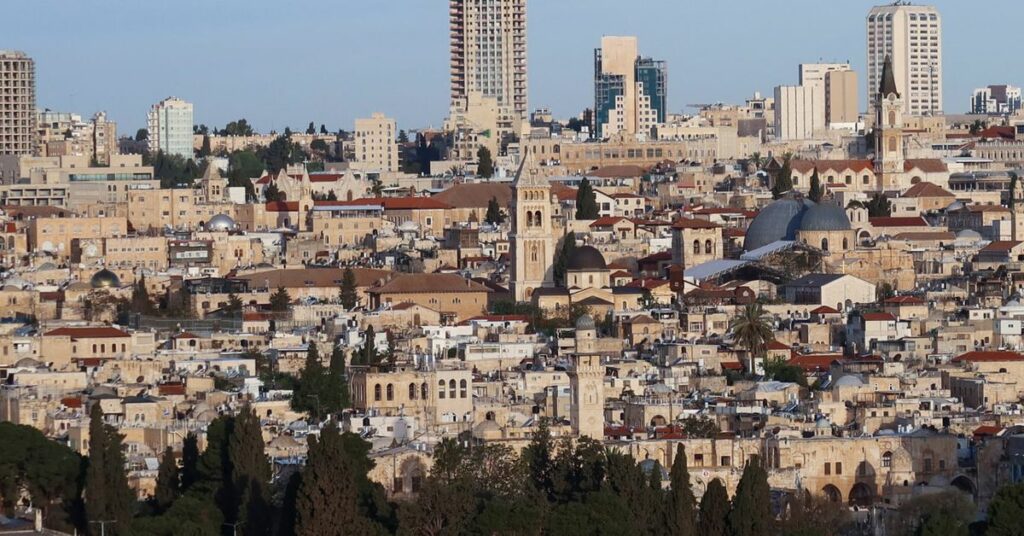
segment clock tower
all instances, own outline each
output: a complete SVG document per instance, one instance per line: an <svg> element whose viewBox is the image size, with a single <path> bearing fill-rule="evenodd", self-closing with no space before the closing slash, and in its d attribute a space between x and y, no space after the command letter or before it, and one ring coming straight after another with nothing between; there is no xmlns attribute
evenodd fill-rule
<svg viewBox="0 0 1024 536"><path fill-rule="evenodd" d="M903 104L901 96L897 90L891 58L887 56L884 63L878 96L875 107L875 146L874 173L880 190L901 190L901 179L905 172L904 167L905 160L903 140Z"/></svg>

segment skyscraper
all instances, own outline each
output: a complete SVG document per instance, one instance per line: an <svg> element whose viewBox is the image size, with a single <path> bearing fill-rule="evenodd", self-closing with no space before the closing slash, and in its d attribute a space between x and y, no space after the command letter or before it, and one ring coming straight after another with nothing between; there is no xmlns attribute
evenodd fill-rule
<svg viewBox="0 0 1024 536"><path fill-rule="evenodd" d="M507 109L524 119L527 113L527 35L526 0L449 0L450 29L451 103L452 108L464 107L471 94L496 99L498 107Z"/></svg>
<svg viewBox="0 0 1024 536"><path fill-rule="evenodd" d="M176 97L169 97L151 107L148 117L148 137L149 151L154 154L161 152L169 155L174 154L179 155L186 159L193 159L193 105Z"/></svg>
<svg viewBox="0 0 1024 536"><path fill-rule="evenodd" d="M634 134L639 133L649 133L656 124L664 122L666 111L667 79L667 67L665 62L639 56L636 37L604 36L601 41L601 48L595 49L594 58L595 108L594 131L599 138L607 138L618 133Z"/></svg>
<svg viewBox="0 0 1024 536"><path fill-rule="evenodd" d="M942 75L941 19L936 7L911 5L905 2L897 2L892 5L873 7L866 18L867 50L867 86L870 107L876 104L882 69L886 56L891 57L894 80L906 106L904 112L910 115L934 115L942 113Z"/></svg>
<svg viewBox="0 0 1024 536"><path fill-rule="evenodd" d="M22 52L0 50L0 101L3 105L0 109L0 155L31 155L35 151L37 134L36 123L35 61Z"/></svg>

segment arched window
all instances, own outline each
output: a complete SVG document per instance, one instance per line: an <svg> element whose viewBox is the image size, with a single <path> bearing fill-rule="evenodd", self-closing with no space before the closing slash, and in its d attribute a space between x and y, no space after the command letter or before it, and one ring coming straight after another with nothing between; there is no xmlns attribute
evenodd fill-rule
<svg viewBox="0 0 1024 536"><path fill-rule="evenodd" d="M700 254L700 244L699 240L694 240L693 243L693 253L696 254Z"/></svg>
<svg viewBox="0 0 1024 536"><path fill-rule="evenodd" d="M421 384L421 399L423 400L427 400L428 398L428 386L426 382L425 382Z"/></svg>
<svg viewBox="0 0 1024 536"><path fill-rule="evenodd" d="M416 400L417 396L417 387L415 383L410 383L408 387L408 392L409 392L408 396L410 400Z"/></svg>
<svg viewBox="0 0 1024 536"><path fill-rule="evenodd" d="M891 468L892 462L892 453L887 451L882 455L881 462L881 466L884 468Z"/></svg>
<svg viewBox="0 0 1024 536"><path fill-rule="evenodd" d="M889 112L888 121L888 126L895 126L896 124L896 113L895 111L891 111Z"/></svg>
<svg viewBox="0 0 1024 536"><path fill-rule="evenodd" d="M845 250L849 248L848 241L848 239L844 237L842 241L842 248Z"/></svg>
<svg viewBox="0 0 1024 536"><path fill-rule="evenodd" d="M896 152L897 148L897 142L896 138L889 138L888 147L888 151L891 152Z"/></svg>
<svg viewBox="0 0 1024 536"><path fill-rule="evenodd" d="M467 398L468 394L467 385L467 381L464 379L460 381L460 398Z"/></svg>
<svg viewBox="0 0 1024 536"><path fill-rule="evenodd" d="M533 212L529 211L527 211L527 227L532 227L534 226L533 219Z"/></svg>
<svg viewBox="0 0 1024 536"><path fill-rule="evenodd" d="M394 389L393 384L387 384L386 389L386 397L388 401L392 401L394 398Z"/></svg>
<svg viewBox="0 0 1024 536"><path fill-rule="evenodd" d="M439 380L438 383L438 398L440 399L444 399L445 397L445 384L444 380Z"/></svg>
<svg viewBox="0 0 1024 536"><path fill-rule="evenodd" d="M821 241L821 248L822 250L827 252L828 250L828 239L824 237Z"/></svg>
<svg viewBox="0 0 1024 536"><path fill-rule="evenodd" d="M449 382L449 398L454 399L456 398L456 382L453 378Z"/></svg>
<svg viewBox="0 0 1024 536"><path fill-rule="evenodd" d="M712 254L713 252L713 242L709 239L705 241L705 254Z"/></svg>
<svg viewBox="0 0 1024 536"><path fill-rule="evenodd" d="M541 210L540 212L539 210L535 212L535 216L534 217L536 226L542 226L542 219Z"/></svg>
<svg viewBox="0 0 1024 536"><path fill-rule="evenodd" d="M374 400L376 401L380 401L381 399L382 393L382 389L380 384L376 384L374 387Z"/></svg>

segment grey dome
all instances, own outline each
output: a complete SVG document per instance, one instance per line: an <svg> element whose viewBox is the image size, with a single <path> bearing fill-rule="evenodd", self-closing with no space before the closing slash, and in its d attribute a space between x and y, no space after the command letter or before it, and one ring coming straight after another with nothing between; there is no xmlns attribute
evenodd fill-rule
<svg viewBox="0 0 1024 536"><path fill-rule="evenodd" d="M232 218L225 214L219 214L212 217L207 223L206 227L208 231L224 232L234 230L236 226L235 222Z"/></svg>
<svg viewBox="0 0 1024 536"><path fill-rule="evenodd" d="M582 246L574 249L569 258L566 266L567 270L601 270L608 269L604 258L600 251L591 246Z"/></svg>
<svg viewBox="0 0 1024 536"><path fill-rule="evenodd" d="M589 314L584 314L578 318L576 322L575 327L577 331L582 330L596 330L596 323L594 319Z"/></svg>
<svg viewBox="0 0 1024 536"><path fill-rule="evenodd" d="M96 272L90 279L90 286L95 289L106 288L113 288L120 287L120 281L116 274L111 271L104 268Z"/></svg>
<svg viewBox="0 0 1024 536"><path fill-rule="evenodd" d="M833 203L823 202L809 208L804 214L800 224L800 230L805 231L843 231L851 229L851 225L848 217L845 211L841 208Z"/></svg>
<svg viewBox="0 0 1024 536"><path fill-rule="evenodd" d="M780 240L795 240L797 230L799 230L802 218L809 208L815 206L811 201L803 199L784 198L773 202L762 209L749 225L744 238L744 246L746 250L750 251Z"/></svg>

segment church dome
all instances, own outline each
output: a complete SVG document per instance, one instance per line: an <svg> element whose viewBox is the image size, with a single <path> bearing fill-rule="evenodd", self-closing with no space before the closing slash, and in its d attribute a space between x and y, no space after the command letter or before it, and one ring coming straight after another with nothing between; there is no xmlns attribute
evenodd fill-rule
<svg viewBox="0 0 1024 536"><path fill-rule="evenodd" d="M120 287L120 281L116 274L111 271L104 268L96 272L90 279L90 285L93 289L112 288Z"/></svg>
<svg viewBox="0 0 1024 536"><path fill-rule="evenodd" d="M575 325L575 329L578 331L585 330L596 330L596 323L592 316L585 314L578 318Z"/></svg>
<svg viewBox="0 0 1024 536"><path fill-rule="evenodd" d="M604 258L600 251L591 246L582 246L574 249L569 258L566 266L567 270L606 270L607 266Z"/></svg>
<svg viewBox="0 0 1024 536"><path fill-rule="evenodd" d="M784 198L775 201L763 208L748 226L744 240L744 247L748 252L780 240L795 240L797 231L805 214L809 208L814 206L813 202L803 199Z"/></svg>
<svg viewBox="0 0 1024 536"><path fill-rule="evenodd" d="M235 229L236 225L235 221L232 218L225 214L219 214L212 217L206 225L207 230L217 232L227 232Z"/></svg>
<svg viewBox="0 0 1024 536"><path fill-rule="evenodd" d="M851 229L851 225L848 217L845 211L837 205L827 202L823 202L809 208L804 214L800 223L800 231L843 231Z"/></svg>

